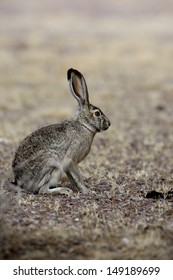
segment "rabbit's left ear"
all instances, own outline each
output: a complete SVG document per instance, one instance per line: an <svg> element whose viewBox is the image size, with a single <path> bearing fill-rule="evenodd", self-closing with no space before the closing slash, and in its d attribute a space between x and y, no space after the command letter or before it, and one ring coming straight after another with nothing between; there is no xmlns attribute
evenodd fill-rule
<svg viewBox="0 0 173 280"><path fill-rule="evenodd" d="M89 105L89 96L86 82L83 76L80 72L72 68L67 71L67 78L69 82L70 88L71 91L73 95L77 100L81 108L90 106Z"/></svg>

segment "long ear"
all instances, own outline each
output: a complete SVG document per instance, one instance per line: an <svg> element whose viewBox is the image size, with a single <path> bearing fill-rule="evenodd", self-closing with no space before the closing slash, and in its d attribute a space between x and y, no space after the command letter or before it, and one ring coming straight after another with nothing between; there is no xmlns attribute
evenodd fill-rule
<svg viewBox="0 0 173 280"><path fill-rule="evenodd" d="M81 108L90 106L89 105L89 96L87 87L86 82L83 76L80 72L72 68L67 71L67 78L69 82L70 88L71 91L73 95L77 100Z"/></svg>

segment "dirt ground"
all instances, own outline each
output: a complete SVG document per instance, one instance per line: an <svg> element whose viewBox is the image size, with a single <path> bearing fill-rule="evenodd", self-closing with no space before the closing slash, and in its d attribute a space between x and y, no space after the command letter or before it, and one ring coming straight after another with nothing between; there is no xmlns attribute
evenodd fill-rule
<svg viewBox="0 0 173 280"><path fill-rule="evenodd" d="M47 0L38 1L0 0L0 155L0 259L173 259L173 197L167 194L173 187L173 31L173 1L158 0L96 1L63 0L59 1ZM76 68L84 74L88 84L91 102L102 109L112 122L108 131L96 135L89 156L79 165L90 191L86 196L76 193L69 196L38 195L15 193L9 189L9 183L13 178L11 163L18 144L25 136L41 126L58 122L73 115L76 108L75 100L70 95L66 78L66 71L71 67ZM149 191L159 191L164 195L160 198L145 198Z"/></svg>

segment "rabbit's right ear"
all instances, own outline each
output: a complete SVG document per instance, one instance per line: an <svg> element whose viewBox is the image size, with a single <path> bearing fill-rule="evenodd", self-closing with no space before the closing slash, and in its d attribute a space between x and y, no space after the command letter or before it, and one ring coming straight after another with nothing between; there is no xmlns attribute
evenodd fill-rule
<svg viewBox="0 0 173 280"><path fill-rule="evenodd" d="M67 78L69 82L70 88L71 91L73 95L77 100L79 104L80 108L87 107L89 107L89 98L88 91L87 87L86 82L83 76L80 72L72 68L67 71Z"/></svg>

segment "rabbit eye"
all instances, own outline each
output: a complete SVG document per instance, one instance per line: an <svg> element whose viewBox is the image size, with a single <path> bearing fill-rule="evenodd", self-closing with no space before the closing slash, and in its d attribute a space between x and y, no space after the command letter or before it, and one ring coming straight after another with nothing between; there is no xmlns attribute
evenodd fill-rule
<svg viewBox="0 0 173 280"><path fill-rule="evenodd" d="M100 112L99 111L95 111L94 115L95 113L95 116L99 117L100 116Z"/></svg>

